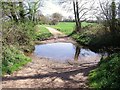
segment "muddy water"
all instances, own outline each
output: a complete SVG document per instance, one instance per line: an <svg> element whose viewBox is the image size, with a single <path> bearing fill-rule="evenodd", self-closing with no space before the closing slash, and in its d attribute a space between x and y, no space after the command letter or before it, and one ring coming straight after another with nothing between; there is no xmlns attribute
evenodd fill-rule
<svg viewBox="0 0 120 90"><path fill-rule="evenodd" d="M77 45L73 45L72 43L67 43L57 42L59 43L44 44L40 45L36 45L35 48L34 54L39 57L47 57L47 58L61 62L75 61L86 62L90 62L94 61L92 62L99 61L101 58L101 54L97 53L94 52L89 49L85 48L82 47Z"/></svg>

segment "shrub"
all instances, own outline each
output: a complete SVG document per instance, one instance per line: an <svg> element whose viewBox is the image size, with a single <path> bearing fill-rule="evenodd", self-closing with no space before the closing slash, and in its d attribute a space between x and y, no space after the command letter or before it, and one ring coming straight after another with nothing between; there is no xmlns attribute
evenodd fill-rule
<svg viewBox="0 0 120 90"><path fill-rule="evenodd" d="M31 59L25 56L24 53L19 50L15 47L11 45L10 46L6 45L4 46L3 47L2 63L2 71L3 75L7 73L10 74L14 71L17 70L22 66L26 64L31 61Z"/></svg>
<svg viewBox="0 0 120 90"><path fill-rule="evenodd" d="M120 53L116 53L111 55L105 59L102 59L99 64L99 67L96 69L90 72L89 77L89 83L90 87L95 88L102 89L100 90L107 88L105 89L110 88L118 88L119 90L120 86Z"/></svg>
<svg viewBox="0 0 120 90"><path fill-rule="evenodd" d="M2 61L2 70L3 75L7 73L10 74L14 71L19 69L22 66L26 64L27 64L27 62L31 61L31 59L25 56L23 52L22 51L32 52L34 48L34 45L33 40L35 40L35 36L34 25L32 22L23 22L25 23L21 22L16 23L13 21L2 22L3 27L2 36L3 36L2 41L3 45L2 50L3 54Z"/></svg>
<svg viewBox="0 0 120 90"><path fill-rule="evenodd" d="M76 35L75 36L76 32L75 34L74 33L72 37L78 42L84 45L95 47L99 48L103 47L118 46L120 45L119 41L120 35L120 33L116 33L116 35L111 34L109 30L109 28L105 28L105 27L101 25L98 25L94 26L90 26L84 27L82 32Z"/></svg>
<svg viewBox="0 0 120 90"><path fill-rule="evenodd" d="M4 22L3 25L3 43L6 42L4 43L11 44L16 44L16 42L20 45L26 45L30 43L31 41L35 39L35 37L34 24L31 22L27 22L23 23L21 22L16 24L16 23L9 21L8 22Z"/></svg>

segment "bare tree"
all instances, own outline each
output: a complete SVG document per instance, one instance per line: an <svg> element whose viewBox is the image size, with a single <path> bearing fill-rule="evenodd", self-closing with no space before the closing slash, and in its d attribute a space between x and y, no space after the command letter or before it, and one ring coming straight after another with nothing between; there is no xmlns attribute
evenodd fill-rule
<svg viewBox="0 0 120 90"><path fill-rule="evenodd" d="M106 22L103 24L107 27L109 27L111 32L114 33L115 33L116 29L116 15L117 17L116 4L114 0L111 1L111 2L107 0L103 2L102 2L99 0L100 8L101 12L100 13L102 16L104 22Z"/></svg>
<svg viewBox="0 0 120 90"><path fill-rule="evenodd" d="M81 28L81 24L79 16L79 12L78 7L79 9L78 4L78 0L73 0L73 5L75 18L76 25L76 29L74 29L78 32Z"/></svg>
<svg viewBox="0 0 120 90"><path fill-rule="evenodd" d="M75 32L80 32L81 30L81 22L86 21L84 20L88 19L88 15L89 17L88 13L89 15L90 11L92 11L94 2L94 0L68 0L70 1L66 0L61 0L60 5L61 3L65 5L62 6L67 7L68 11L72 11L73 9L76 24ZM73 7L71 9L71 3Z"/></svg>
<svg viewBox="0 0 120 90"><path fill-rule="evenodd" d="M73 17L71 16L69 16L68 19L69 21L73 21Z"/></svg>

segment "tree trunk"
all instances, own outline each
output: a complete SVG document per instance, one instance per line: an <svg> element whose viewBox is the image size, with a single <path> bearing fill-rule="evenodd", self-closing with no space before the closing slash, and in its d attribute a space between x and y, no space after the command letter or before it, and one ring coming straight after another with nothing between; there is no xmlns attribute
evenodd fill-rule
<svg viewBox="0 0 120 90"><path fill-rule="evenodd" d="M77 23L78 27L77 25L77 30L75 31L80 32L81 28L81 24L79 16L79 11L78 0L76 2L76 11L77 17L77 21L78 25Z"/></svg>
<svg viewBox="0 0 120 90"><path fill-rule="evenodd" d="M79 10L78 1L73 1L74 14L75 18L76 25L75 30L75 32L80 32L81 28L81 23L79 17Z"/></svg>
<svg viewBox="0 0 120 90"><path fill-rule="evenodd" d="M111 30L113 33L114 35L115 33L115 29L116 31L115 27L116 23L116 6L114 1L113 0L111 7L112 11L112 15L111 26Z"/></svg>
<svg viewBox="0 0 120 90"><path fill-rule="evenodd" d="M77 28L78 25L77 20L76 9L76 5L74 0L73 1L73 3L74 13L76 25ZM75 30L76 32L76 27Z"/></svg>

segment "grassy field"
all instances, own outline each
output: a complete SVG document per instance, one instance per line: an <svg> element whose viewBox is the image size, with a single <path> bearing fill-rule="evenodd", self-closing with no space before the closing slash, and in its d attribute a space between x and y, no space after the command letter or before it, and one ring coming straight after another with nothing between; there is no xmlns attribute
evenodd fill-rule
<svg viewBox="0 0 120 90"><path fill-rule="evenodd" d="M60 22L56 25L37 25L35 28L37 34L36 38L38 39L36 40L44 40L49 38L53 36L52 35L45 27L46 26L48 26L56 29L62 32L67 35L71 34L75 28L75 22ZM96 23L89 23L83 22L82 25L82 27L84 27L91 24L92 25Z"/></svg>
<svg viewBox="0 0 120 90"><path fill-rule="evenodd" d="M84 27L90 25L97 25L97 23L94 23L82 22L82 27Z"/></svg>
<svg viewBox="0 0 120 90"><path fill-rule="evenodd" d="M44 25L37 25L35 28L37 36L36 37L37 40L44 40L49 38L53 36L45 27Z"/></svg>
<svg viewBox="0 0 120 90"><path fill-rule="evenodd" d="M56 25L50 25L50 27L52 27L62 32L67 35L70 35L68 34L72 33L72 31L73 31L75 27L75 23L73 22L60 22Z"/></svg>
<svg viewBox="0 0 120 90"><path fill-rule="evenodd" d="M52 27L62 32L67 35L71 34L75 28L75 22L60 22L56 25L50 25L50 27ZM89 23L83 22L82 25L82 27L84 27L90 24L92 24L92 25L96 23Z"/></svg>

